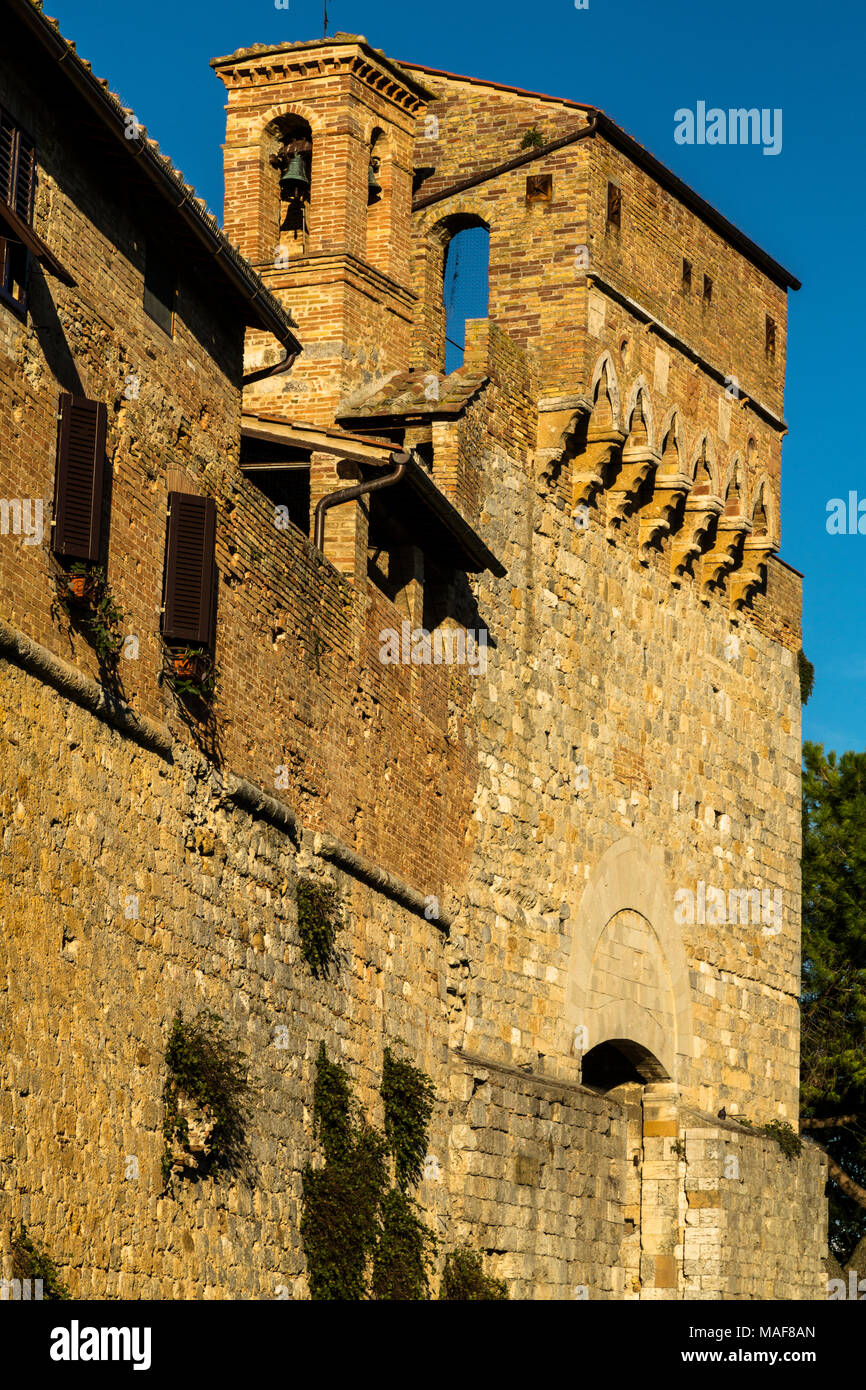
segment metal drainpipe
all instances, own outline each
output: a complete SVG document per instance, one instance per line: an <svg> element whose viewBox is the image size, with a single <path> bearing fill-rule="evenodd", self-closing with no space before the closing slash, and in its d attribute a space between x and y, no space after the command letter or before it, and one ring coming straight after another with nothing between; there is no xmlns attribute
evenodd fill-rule
<svg viewBox="0 0 866 1390"><path fill-rule="evenodd" d="M390 459L396 466L392 472L363 483L335 491L321 498L315 509L314 543L319 550L324 551L325 512L334 506L394 485L402 479L412 456L405 452L393 452Z"/></svg>

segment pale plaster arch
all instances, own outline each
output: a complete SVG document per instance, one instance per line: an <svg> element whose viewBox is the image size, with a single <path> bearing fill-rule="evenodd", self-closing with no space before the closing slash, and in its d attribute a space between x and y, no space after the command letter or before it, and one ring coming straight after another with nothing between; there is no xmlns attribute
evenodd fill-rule
<svg viewBox="0 0 866 1390"><path fill-rule="evenodd" d="M739 489L740 507L738 515L748 516L750 507L750 501L747 475L740 452L735 450L730 457L723 477L721 495L727 504L728 493L733 485Z"/></svg>
<svg viewBox="0 0 866 1390"><path fill-rule="evenodd" d="M754 516L758 506L762 499L767 518L768 528L767 534L773 542L778 542L779 536L779 530L777 518L777 507L775 493L767 472L762 472L757 478L752 492L750 506L748 513L749 519L754 521Z"/></svg>
<svg viewBox="0 0 866 1390"><path fill-rule="evenodd" d="M619 384L615 366L610 352L606 349L600 356L596 363L591 380L590 391L590 398L594 400L596 390L604 375L604 388L610 402L614 428L619 429L621 420L621 400Z"/></svg>
<svg viewBox="0 0 866 1390"><path fill-rule="evenodd" d="M719 466L714 442L712 436L704 430L695 439L689 454L689 460L688 473L694 483L696 479L698 463L702 456L706 459L712 481L714 495L720 495L720 479Z"/></svg>
<svg viewBox="0 0 866 1390"><path fill-rule="evenodd" d="M660 455L664 458L666 440L672 435L677 462L677 473L685 474L686 466L685 431L678 406L673 406L665 413L658 436L658 447Z"/></svg>
<svg viewBox="0 0 866 1390"><path fill-rule="evenodd" d="M625 413L625 428L627 433L630 431L633 417L639 398L642 398L642 406L647 435L647 445L651 448L655 447L654 411L651 392L645 377L641 372L632 385L629 395Z"/></svg>
<svg viewBox="0 0 866 1390"><path fill-rule="evenodd" d="M654 1053L673 1081L684 1084L695 1045L688 967L679 927L674 922L674 896L661 870L661 850L652 851L639 837L627 836L612 845L601 858L584 889L572 929L564 1017L567 1040L566 1049L571 1052L576 1029L582 1024L588 1031L587 1049L609 1038L629 1038ZM611 922L627 910L644 920L656 944L670 984L670 1028L659 1023L658 1013L627 998L600 1004L593 998L592 981L597 949Z"/></svg>

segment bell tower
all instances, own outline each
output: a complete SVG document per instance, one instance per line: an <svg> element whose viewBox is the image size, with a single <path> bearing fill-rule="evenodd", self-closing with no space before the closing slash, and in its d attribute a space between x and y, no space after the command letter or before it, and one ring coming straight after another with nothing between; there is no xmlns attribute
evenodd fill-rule
<svg viewBox="0 0 866 1390"><path fill-rule="evenodd" d="M248 409L314 424L332 424L339 403L358 388L408 364L414 301L409 285L414 126L433 94L358 36L339 34L325 40L248 48L211 62L228 91L225 152L225 232L297 321L304 351L288 376L267 377L248 389ZM278 351L261 332L248 335L246 370L252 373L277 361Z"/></svg>

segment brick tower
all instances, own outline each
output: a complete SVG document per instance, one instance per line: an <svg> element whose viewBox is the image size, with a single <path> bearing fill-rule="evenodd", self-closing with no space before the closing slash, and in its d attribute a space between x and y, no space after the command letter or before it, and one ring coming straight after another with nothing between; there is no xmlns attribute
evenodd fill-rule
<svg viewBox="0 0 866 1390"><path fill-rule="evenodd" d="M228 90L225 156L225 231L303 328L305 351L290 375L260 381L248 395L252 409L320 424L331 424L338 403L351 392L404 365L408 358L411 323L410 263L413 148L416 121L431 93L359 37L339 34L330 39L265 48L258 44L211 63ZM248 369L271 365L266 335L253 333L248 340ZM293 166L307 186L283 184L277 164L286 148L303 161Z"/></svg>

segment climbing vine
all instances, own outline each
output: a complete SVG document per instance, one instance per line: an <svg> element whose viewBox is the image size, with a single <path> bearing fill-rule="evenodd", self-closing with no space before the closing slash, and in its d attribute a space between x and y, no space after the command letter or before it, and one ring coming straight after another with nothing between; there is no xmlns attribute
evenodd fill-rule
<svg viewBox="0 0 866 1390"><path fill-rule="evenodd" d="M465 1248L458 1248L447 1255L439 1296L440 1300L478 1301L483 1300L508 1300L508 1295L506 1282L484 1273L481 1253Z"/></svg>
<svg viewBox="0 0 866 1390"><path fill-rule="evenodd" d="M428 1127L435 1096L434 1088L429 1078L411 1063L396 1058L387 1046L384 1051L381 1093L384 1106L384 1122L386 1142L394 1160L396 1184L402 1190L416 1186L421 1178L423 1161L427 1151Z"/></svg>
<svg viewBox="0 0 866 1390"><path fill-rule="evenodd" d="M310 1291L312 1299L427 1299L436 1238L423 1221L420 1208L411 1190L420 1180L434 1098L433 1085L422 1071L385 1050L381 1091L385 1108L385 1134L372 1127L353 1105L348 1076L342 1066L329 1060L322 1042L317 1059L313 1099L315 1132L325 1159L323 1167L305 1166L302 1181L302 1214L300 1228L306 1256Z"/></svg>
<svg viewBox="0 0 866 1390"><path fill-rule="evenodd" d="M42 1280L42 1300L66 1300L71 1297L62 1280L57 1266L52 1258L38 1249L31 1239L22 1220L12 1243L13 1278L21 1280Z"/></svg>
<svg viewBox="0 0 866 1390"><path fill-rule="evenodd" d="M336 889L333 885L312 880L301 880L297 886L298 929L302 955L315 978L326 978L338 960L336 941L338 922L336 899Z"/></svg>
<svg viewBox="0 0 866 1390"><path fill-rule="evenodd" d="M165 1144L162 1162L163 1181L169 1189L175 1175L206 1177L244 1172L249 1164L245 1133L249 1089L244 1062L225 1035L222 1020L214 1013L206 1009L187 1022L179 1012L175 1015L165 1053L167 1073L163 1096L163 1133Z"/></svg>

